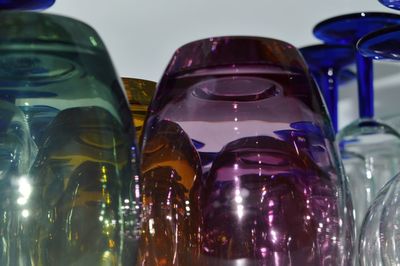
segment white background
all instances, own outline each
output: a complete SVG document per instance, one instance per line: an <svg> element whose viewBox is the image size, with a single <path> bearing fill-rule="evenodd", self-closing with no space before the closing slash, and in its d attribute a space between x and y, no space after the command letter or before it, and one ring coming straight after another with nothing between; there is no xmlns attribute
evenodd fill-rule
<svg viewBox="0 0 400 266"><path fill-rule="evenodd" d="M188 42L207 37L225 35L250 35L271 37L283 40L299 47L314 44L318 42L312 35L312 29L315 24L327 18L348 13L364 11L370 11L397 12L383 6L376 0L237 0L56 0L56 4L45 12L66 15L84 21L96 29L106 44L115 66L120 75L158 81L164 69L175 49ZM376 107L378 116L385 116L400 113L400 85L400 79L396 77L400 70L400 64L376 64ZM357 117L357 104L354 96L356 83L351 82L341 90L340 115L340 121L341 127Z"/></svg>

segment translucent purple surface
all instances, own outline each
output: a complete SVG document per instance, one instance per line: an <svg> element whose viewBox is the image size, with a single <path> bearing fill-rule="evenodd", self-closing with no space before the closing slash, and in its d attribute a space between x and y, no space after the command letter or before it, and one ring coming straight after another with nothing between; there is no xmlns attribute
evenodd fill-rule
<svg viewBox="0 0 400 266"><path fill-rule="evenodd" d="M332 239L332 235L339 234L340 229L336 198L336 189L328 175L319 169L315 163L305 154L296 150L292 144L271 137L261 136L240 139L230 143L222 150L214 162L206 181L201 190L202 201L201 205L203 222L202 231L204 235L201 247L202 254L214 257L228 259L239 259L244 258L261 262L270 262L275 265L289 265L295 261L300 262L304 265L318 265L335 264L336 260L320 255L325 254L340 255L336 243Z"/></svg>
<svg viewBox="0 0 400 266"><path fill-rule="evenodd" d="M351 204L333 142L333 132L320 96L298 51L291 45L277 40L248 37L224 37L207 39L188 44L176 51L159 85L153 102L150 108L144 136L142 170L144 174L144 220L141 253L141 265L187 265L188 261L194 265L273 265L349 265L352 248L352 229Z"/></svg>

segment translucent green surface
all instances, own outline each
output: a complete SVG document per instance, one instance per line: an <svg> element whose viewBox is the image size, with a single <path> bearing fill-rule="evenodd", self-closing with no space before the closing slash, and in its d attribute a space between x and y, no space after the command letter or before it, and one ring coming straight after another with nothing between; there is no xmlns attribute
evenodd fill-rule
<svg viewBox="0 0 400 266"><path fill-rule="evenodd" d="M36 13L0 13L0 110L6 114L0 117L0 199L0 265L135 265L137 230L141 208L140 199L140 185L136 163L136 154L133 125L127 101L104 44L94 30L85 24L65 17ZM10 139L17 143L15 152L8 144Z"/></svg>

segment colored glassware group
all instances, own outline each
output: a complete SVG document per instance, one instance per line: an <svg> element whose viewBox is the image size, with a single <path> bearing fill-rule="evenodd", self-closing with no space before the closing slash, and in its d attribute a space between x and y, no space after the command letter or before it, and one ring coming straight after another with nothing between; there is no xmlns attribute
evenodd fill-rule
<svg viewBox="0 0 400 266"><path fill-rule="evenodd" d="M0 264L8 266L21 265L135 265L141 207L141 193L133 127L128 104L103 42L92 28L80 22L64 17L38 13L0 12L0 41L2 45L2 56L0 60L0 127L1 179Z"/></svg>
<svg viewBox="0 0 400 266"><path fill-rule="evenodd" d="M258 37L215 37L189 43L176 50L156 89L156 82L123 77L124 91L103 43L95 31L85 24L65 17L30 12L10 13L0 13L0 41L3 53L0 59L0 213L0 265L290 265L350 265L355 259L362 265L393 265L399 262L397 217L400 176L394 177L384 186L387 180L400 170L400 136L395 129L374 118L372 71L372 59L398 59L400 38L400 16L386 13L357 13L333 18L318 24L314 30L315 35L326 43L303 48L299 52L294 46L278 40ZM353 73L346 68L356 61L358 70L360 119L339 132L337 141L346 170L346 179L336 148L338 87L343 73ZM0 9L45 9L55 1L0 1ZM359 229L366 213L360 236L354 229ZM361 241L356 252L354 239ZM353 194L354 210L349 191ZM317 79L318 87L309 72Z"/></svg>

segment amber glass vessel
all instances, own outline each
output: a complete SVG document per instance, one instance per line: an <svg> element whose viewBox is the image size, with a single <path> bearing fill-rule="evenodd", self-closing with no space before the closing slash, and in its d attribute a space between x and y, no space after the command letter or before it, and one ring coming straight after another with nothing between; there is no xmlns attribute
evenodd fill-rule
<svg viewBox="0 0 400 266"><path fill-rule="evenodd" d="M346 185L334 144L334 133L320 94L298 50L288 43L271 39L251 37L222 37L206 39L187 44L176 51L159 84L150 107L144 130L142 156L142 171L144 180L143 221L140 254L140 265L349 265L352 251L352 208Z"/></svg>
<svg viewBox="0 0 400 266"><path fill-rule="evenodd" d="M133 119L133 122L135 126L137 143L139 143L140 138L141 139L144 122L147 114L148 107L154 94L156 87L156 82L140 79L123 77L122 79L126 93L128 98Z"/></svg>
<svg viewBox="0 0 400 266"><path fill-rule="evenodd" d="M201 178L201 170L200 159L188 136L177 124L167 121L163 121L155 127L157 135L151 135L148 139L143 154L142 175L146 180L147 185L144 190L144 196L147 216L142 226L143 232L141 249L144 265L189 265L191 262L189 254L198 252L197 240L200 232L196 232L198 227L199 209L197 195L189 189L195 186L196 178L199 182Z"/></svg>

